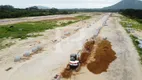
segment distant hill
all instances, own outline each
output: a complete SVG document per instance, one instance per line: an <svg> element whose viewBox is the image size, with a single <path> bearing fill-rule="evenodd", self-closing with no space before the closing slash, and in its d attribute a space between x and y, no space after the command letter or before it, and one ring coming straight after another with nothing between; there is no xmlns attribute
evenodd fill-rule
<svg viewBox="0 0 142 80"><path fill-rule="evenodd" d="M32 6L30 7L26 8L28 9L51 9L49 7L41 6Z"/></svg>
<svg viewBox="0 0 142 80"><path fill-rule="evenodd" d="M108 7L104 7L103 9L142 9L142 1L138 0L124 0L120 1L120 2Z"/></svg>
<svg viewBox="0 0 142 80"><path fill-rule="evenodd" d="M35 6L39 9L49 9L49 7L41 6Z"/></svg>

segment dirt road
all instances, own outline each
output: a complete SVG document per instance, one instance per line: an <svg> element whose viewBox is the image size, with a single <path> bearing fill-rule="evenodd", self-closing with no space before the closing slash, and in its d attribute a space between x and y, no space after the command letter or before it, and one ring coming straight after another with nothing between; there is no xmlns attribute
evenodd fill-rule
<svg viewBox="0 0 142 80"><path fill-rule="evenodd" d="M13 24L21 22L35 21L47 20L54 19L55 19L67 17L73 17L81 14L72 14L68 15L54 15L46 16L32 17L16 18L8 19L0 19L0 25Z"/></svg>
<svg viewBox="0 0 142 80"><path fill-rule="evenodd" d="M83 30L90 26L90 24L95 22L103 16L97 14L97 16L95 12L94 14L90 14L93 15L92 19L82 21L66 26L67 27L57 28L52 30L48 30L42 33L43 35L44 36L40 36L35 38L29 38L25 40L17 41L16 40L16 44L15 44L9 48L4 49L0 51L0 71L1 79L6 80L8 80L9 76L14 73L16 72L14 71L18 71L18 69L27 64L30 64L30 62L42 61L38 59L42 59L43 58L41 57L46 57L48 56L49 58L52 53L53 55L55 48L56 50L56 46L55 44L59 43L68 37L72 37L70 36L77 33L75 32L79 32L77 31L83 28ZM30 60L26 61L18 62L16 63L13 61L15 56L22 56L25 51L29 51L30 50L37 45L39 40L44 47L43 51L36 55L31 58ZM12 70L11 70L7 72L4 70L10 67L12 67ZM46 60L48 61L52 61L51 60L54 59L52 55L50 59L50 60ZM71 34L66 36L65 33L66 33L68 32ZM56 40L58 41L54 42L52 41ZM51 62L48 62L46 65L50 63ZM28 79L30 78L26 77L24 77ZM53 64L49 65L52 66L52 65ZM77 34L76 36L78 36ZM57 65L56 67L58 67ZM30 71L28 72L30 73ZM30 76L32 77L34 76ZM43 59L44 60L45 58ZM32 66L31 67L32 69ZM31 74L32 75L32 72ZM21 75L22 77L22 74Z"/></svg>
<svg viewBox="0 0 142 80"><path fill-rule="evenodd" d="M111 42L113 50L116 52L117 59L111 63L108 69L107 68L107 72L104 72L100 74L94 75L91 73L85 68L81 70L79 75L75 76L73 76L73 80L105 80L141 80L142 78L142 65L141 65L139 60L139 56L129 36L124 29L119 23L119 17L116 17L117 14L113 14L109 19L107 22L107 26L104 26L101 31L99 35L97 36L103 38L107 37L107 39Z"/></svg>
<svg viewBox="0 0 142 80"><path fill-rule="evenodd" d="M119 23L119 17L117 17L117 14L113 14L109 19L107 23L108 26L104 27L102 30L100 35L99 36L103 37L107 37L108 39L111 43L114 50L117 54L117 58L110 66L108 70L108 72L104 73L104 74L108 80L141 80L142 78L142 71L141 69L142 65L141 65L139 60L139 56L129 36L124 29Z"/></svg>
<svg viewBox="0 0 142 80"><path fill-rule="evenodd" d="M52 77L56 74L61 71L68 62L69 60L69 56L71 53L75 53L82 48L82 47L86 40L87 39L91 38L94 34L97 34L97 30L101 27L104 21L106 21L106 20L108 16L108 14L107 14L96 23L94 23L94 19L92 19L92 22L90 26L89 27L85 27L79 30L78 32L71 36L63 40L57 44L56 43L55 50L50 52L51 53L46 55L48 56L43 56L35 60L23 65L13 72L12 75L10 75L9 79L12 80L20 80L18 79L23 80L51 80Z"/></svg>
<svg viewBox="0 0 142 80"><path fill-rule="evenodd" d="M86 67L83 67L79 73L78 75L71 77L71 79L69 80L141 80L142 78L142 72L138 54L134 47L130 38L129 37L129 36L120 24L119 25L118 19L117 17L111 16L109 17L109 15L111 14L107 13L102 17L101 17L99 21L95 22L96 20L96 18L94 17L89 20L85 26L87 26L80 29L75 33L68 37L64 39L62 39L50 49L43 51L44 54L36 55L39 56L31 60L20 64L15 66L14 67L11 71L7 72L3 71L0 72L1 78L4 80L51 80L55 74L57 74L61 72L69 61L69 56L70 54L78 52L78 50L82 49L82 47L86 40L87 39L91 38L93 36L99 34L98 35L98 37L107 37L107 39L111 42L113 50L116 52L117 59L116 60L112 62L107 71L97 75L93 74L86 69ZM107 26L102 26L105 22L107 19ZM62 33L58 29L56 34ZM81 23L79 23L83 26L85 22ZM99 31L100 30L102 31L98 34L98 33Z"/></svg>

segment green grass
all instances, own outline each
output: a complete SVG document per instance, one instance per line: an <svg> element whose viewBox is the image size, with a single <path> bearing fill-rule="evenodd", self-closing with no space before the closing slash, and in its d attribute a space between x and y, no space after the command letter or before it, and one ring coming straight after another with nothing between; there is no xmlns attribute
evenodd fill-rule
<svg viewBox="0 0 142 80"><path fill-rule="evenodd" d="M85 20L91 18L91 16L80 15L78 16L75 17L81 20Z"/></svg>
<svg viewBox="0 0 142 80"><path fill-rule="evenodd" d="M5 25L0 25L0 49L2 49L6 47L7 45L8 47L12 45L12 43L7 43L9 44L4 45L1 43L4 39L5 38L9 38L13 39L17 38L21 39L25 39L29 37L35 37L40 36L42 35L37 33L39 33L49 29L53 29L57 27L61 27L77 22L81 20L88 19L91 17L89 16L82 15L80 16L76 16L74 17L78 19L74 21L71 21L63 22L59 25L56 23L59 22L55 20L51 21L44 20L44 21L29 22L15 23L17 24ZM10 26L15 26L12 28L10 28Z"/></svg>
<svg viewBox="0 0 142 80"><path fill-rule="evenodd" d="M14 24L11 26L15 26L12 28L8 28L12 25L8 25L0 26L0 35L1 33L0 38L6 38L10 37L13 38L17 38L24 39L28 37L33 37L28 35L30 33L35 33L44 31L49 29L53 29L57 27L65 26L79 21L81 20L90 18L90 16L77 16L75 17L79 19L76 21L70 21L66 23L62 23L61 25L57 25L57 21L44 21L30 22L26 22ZM35 36L34 34L33 36Z"/></svg>
<svg viewBox="0 0 142 80"><path fill-rule="evenodd" d="M74 17L78 19L74 21L70 21L66 23L63 23L60 25L64 26L77 22L81 20L85 20L91 18L91 16L79 15L80 16L76 16Z"/></svg>
<svg viewBox="0 0 142 80"><path fill-rule="evenodd" d="M123 16L122 18L121 16L121 22L120 22L123 27L125 28L129 27L126 25L131 24L132 25L131 29L132 28L136 30L142 30L142 23L141 23L134 19L131 19L127 17ZM131 40L132 38L133 44L134 44L136 48L138 53L139 53L141 64L142 62L142 49L140 47L139 49L138 43L139 45L138 41L136 41L138 38L134 36L131 34L130 33ZM128 32L127 29L126 31Z"/></svg>
<svg viewBox="0 0 142 80"><path fill-rule="evenodd" d="M128 17L123 16L122 18L121 16L121 22L119 22L123 25L122 26L126 28L127 27L129 27L126 25L130 24L133 26L131 27L137 30L142 30L142 23L138 22L139 21L135 19L131 19ZM139 18L139 20L140 20L140 19Z"/></svg>
<svg viewBox="0 0 142 80"><path fill-rule="evenodd" d="M132 35L130 35L131 38L138 52L140 56L141 64L142 62L142 49L140 48L139 48L138 44L140 44L136 41L138 38Z"/></svg>
<svg viewBox="0 0 142 80"><path fill-rule="evenodd" d="M12 28L10 28L8 27L12 25L8 25L0 26L0 35L1 33L0 38L9 38L7 37L15 38L26 39L24 38L31 37L26 34L40 32L48 29L52 29L58 26L56 23L56 21L40 21L38 22L27 22L14 24L11 26L15 26Z"/></svg>

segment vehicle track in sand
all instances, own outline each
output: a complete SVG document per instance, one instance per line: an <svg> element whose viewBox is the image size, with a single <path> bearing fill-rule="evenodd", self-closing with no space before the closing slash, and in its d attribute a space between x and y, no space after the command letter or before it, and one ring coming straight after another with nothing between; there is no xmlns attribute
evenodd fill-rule
<svg viewBox="0 0 142 80"><path fill-rule="evenodd" d="M106 80L141 80L142 78L142 72L141 67L142 65L140 65L139 56L132 42L132 41L129 36L126 32L124 28L119 24L119 17L116 17L114 16L119 14L112 14L112 15L107 22L107 26L102 29L99 36L102 37L107 37L107 39L111 42L113 50L116 52L117 59L110 65L108 71L103 75L106 75Z"/></svg>
<svg viewBox="0 0 142 80"><path fill-rule="evenodd" d="M131 39L127 33L126 32L124 28L119 24L119 19L120 21L118 14L115 13L110 16L107 22L107 25L102 28L98 36L98 38L107 38L107 40L111 42L112 48L116 53L116 57L117 57L109 66L106 72L104 72L100 74L94 74L88 71L88 69L86 67L82 68L80 72L76 75L71 78L71 80L103 80L141 80L142 78L142 65L141 65L139 60L139 56L136 50L134 45L133 44Z"/></svg>

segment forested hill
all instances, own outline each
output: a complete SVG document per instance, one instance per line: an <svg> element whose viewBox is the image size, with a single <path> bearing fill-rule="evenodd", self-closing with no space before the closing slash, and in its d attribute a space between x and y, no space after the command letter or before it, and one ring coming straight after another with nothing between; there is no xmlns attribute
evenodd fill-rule
<svg viewBox="0 0 142 80"><path fill-rule="evenodd" d="M125 9L127 10L122 10L119 12L123 15L135 20L141 23L142 23L142 15L141 17L142 13L142 10L138 10L130 9Z"/></svg>
<svg viewBox="0 0 142 80"><path fill-rule="evenodd" d="M72 11L63 10L59 10L55 8L47 9L40 9L36 6L33 6L28 8L22 9L12 7L14 6L8 5L0 5L0 19L5 18L14 18L21 17L36 16L43 16L48 15L63 14L68 14L73 13L73 11L71 12Z"/></svg>
<svg viewBox="0 0 142 80"><path fill-rule="evenodd" d="M111 6L106 7L103 9L142 9L142 1L138 0L121 0L121 1Z"/></svg>

